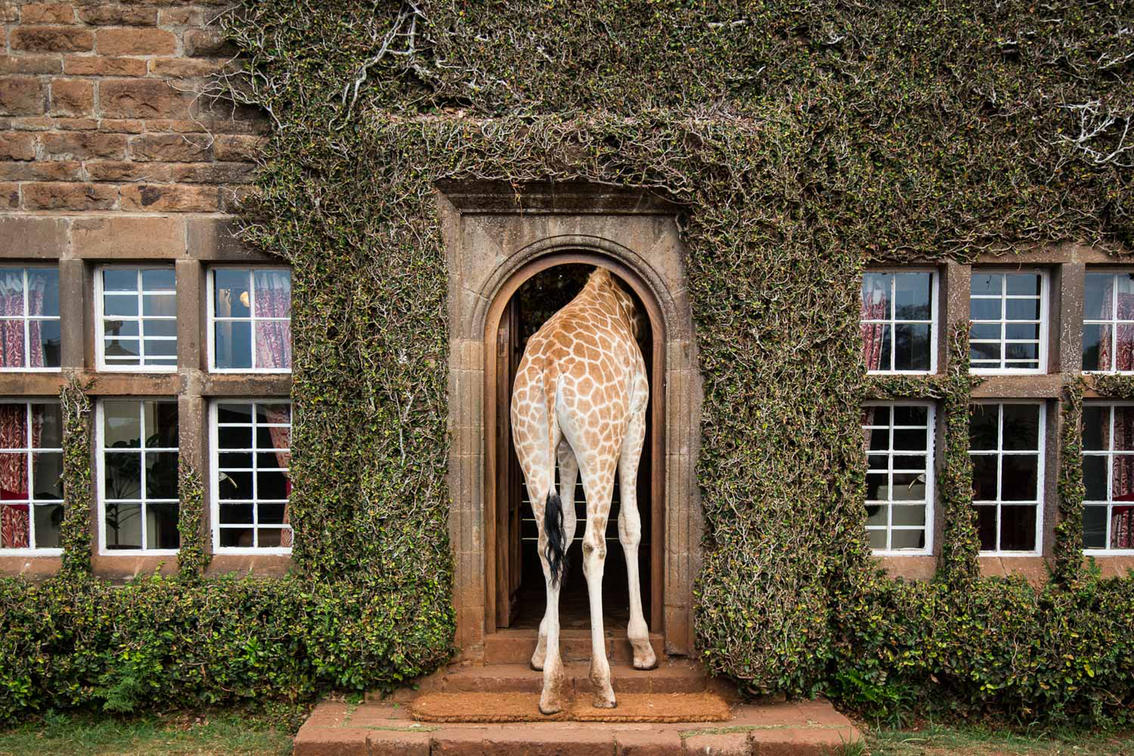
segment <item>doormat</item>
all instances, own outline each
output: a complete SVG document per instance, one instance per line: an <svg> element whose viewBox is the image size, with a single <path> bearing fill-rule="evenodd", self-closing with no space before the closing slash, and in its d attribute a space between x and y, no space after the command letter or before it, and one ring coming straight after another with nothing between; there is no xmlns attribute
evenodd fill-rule
<svg viewBox="0 0 1134 756"><path fill-rule="evenodd" d="M412 701L409 709L416 720L431 722L494 723L551 721L672 723L677 722L721 722L731 719L730 706L717 694L709 692L685 693L622 693L617 695L617 707L610 709L592 707L590 694L575 696L563 710L555 715L543 715L538 708L539 694L516 692L437 692L423 694Z"/></svg>

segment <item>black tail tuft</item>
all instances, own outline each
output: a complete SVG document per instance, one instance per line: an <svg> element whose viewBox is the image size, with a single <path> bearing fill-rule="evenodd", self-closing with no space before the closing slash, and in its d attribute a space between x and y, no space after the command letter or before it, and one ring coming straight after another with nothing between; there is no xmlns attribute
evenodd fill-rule
<svg viewBox="0 0 1134 756"><path fill-rule="evenodd" d="M558 493L553 490L548 494L544 516L544 529L548 541L545 555L548 562L551 578L551 583L554 587L559 584L565 569L565 555L566 547L564 539L562 502Z"/></svg>

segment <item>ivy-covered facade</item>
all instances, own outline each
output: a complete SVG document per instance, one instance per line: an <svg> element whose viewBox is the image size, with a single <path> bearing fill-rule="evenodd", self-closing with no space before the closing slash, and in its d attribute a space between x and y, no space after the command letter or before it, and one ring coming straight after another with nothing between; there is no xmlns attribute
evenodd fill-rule
<svg viewBox="0 0 1134 756"><path fill-rule="evenodd" d="M291 572L275 578L211 577L200 471L181 466L179 573L113 586L90 571L91 406L82 384L65 387L63 567L45 582L0 580L1 718L49 708L100 706L111 709L312 696L323 689L388 687L434 669L458 652L451 512L460 491L451 489L451 300L441 187L492 184L505 201L547 184L646 193L670 205L680 236L701 390L696 477L703 528L691 600L694 651L709 669L751 694L824 695L863 713L989 714L1017 722L1129 722L1134 704L1134 581L1111 556L1084 555L1083 418L1094 402L1134 397L1129 375L1082 376L1081 349L1044 365L1039 388L1017 396L987 393L1005 377L980 375L969 320L974 270L1031 267L1057 274L1122 269L1134 240L1133 13L1128 4L920 3L778 5L719 2L330 2L317 5L280 1L242 3L218 21L240 54L241 72L218 79L227 96L268 113L271 129L254 192L241 209L242 239L290 266L292 282ZM1056 488L1035 551L1047 576L987 575L974 492L974 406L997 397L1043 402ZM921 579L894 578L871 552L866 509L870 480L862 432L864 404L897 400L927 403L937 418L935 521ZM931 269L941 277L935 370L922 375L876 375L864 361L863 273ZM1065 322L1049 343L1062 344L1081 324Z"/></svg>

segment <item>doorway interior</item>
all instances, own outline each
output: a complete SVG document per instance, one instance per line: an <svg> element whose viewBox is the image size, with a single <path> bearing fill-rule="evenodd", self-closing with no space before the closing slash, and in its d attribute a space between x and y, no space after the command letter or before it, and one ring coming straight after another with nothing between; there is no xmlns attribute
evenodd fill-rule
<svg viewBox="0 0 1134 756"><path fill-rule="evenodd" d="M528 340L549 317L570 301L582 288L595 264L565 261L533 273L516 288L502 311L496 339L495 401L496 429L496 502L496 557L495 628L537 629L545 608L545 586L537 551L537 529L512 441L509 414L512 381ZM616 279L635 300L635 305L650 316L638 341L650 376L650 405L647 412L646 440L638 470L638 503L642 524L642 539L638 555L644 613L652 631L661 631L662 529L664 519L661 510L663 477L655 464L661 447L658 429L659 394L663 364L652 308L646 307L638 290L614 271ZM604 623L608 631L624 631L630 613L625 556L618 538L619 487L616 479L606 537L607 549L603 585ZM576 484L575 505L578 522L575 537L567 552L567 568L560 600L561 628L589 628L589 608L586 584L582 571L581 539L586 525L586 504L581 480Z"/></svg>

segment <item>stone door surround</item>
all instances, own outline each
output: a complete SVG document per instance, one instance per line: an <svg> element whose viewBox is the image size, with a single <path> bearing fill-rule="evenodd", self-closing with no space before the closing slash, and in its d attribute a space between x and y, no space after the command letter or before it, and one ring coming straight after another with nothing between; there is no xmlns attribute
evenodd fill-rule
<svg viewBox="0 0 1134 756"><path fill-rule="evenodd" d="M637 290L650 312L664 362L660 400L663 445L656 449L655 466L661 469L664 503L661 626L650 629L664 634L668 654L690 654L693 649L692 618L692 583L700 566L701 508L695 475L702 393L690 307L687 296L683 249L676 224L677 206L647 192L577 184L545 184L516 187L507 184L448 182L439 184L437 196L448 270L449 320L450 537L454 554L454 600L457 623L456 643L463 659L482 659L485 636L495 630L495 578L494 411L495 337L504 305L522 282L539 271L567 261L606 264Z"/></svg>

